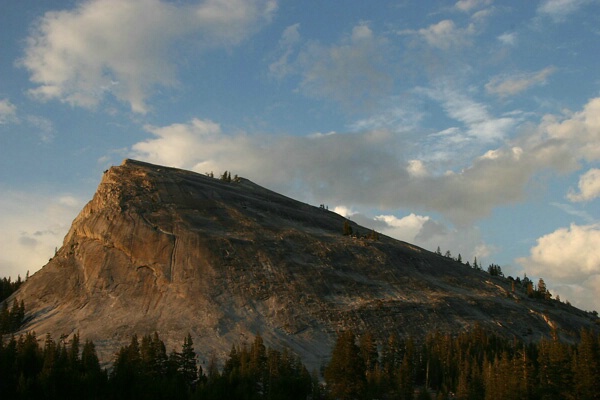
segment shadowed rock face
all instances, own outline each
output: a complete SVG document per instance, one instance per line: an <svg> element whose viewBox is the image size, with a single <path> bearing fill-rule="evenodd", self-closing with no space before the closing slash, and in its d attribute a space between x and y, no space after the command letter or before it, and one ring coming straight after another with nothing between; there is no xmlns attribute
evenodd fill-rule
<svg viewBox="0 0 600 400"><path fill-rule="evenodd" d="M202 360L214 352L223 358L233 343L244 343L260 332L268 346L288 346L301 355L309 366L318 366L328 355L337 330L352 328L358 333L370 329L382 338L392 333L420 335L436 329L455 333L477 323L503 334L535 340L555 329L565 338L592 324L587 313L554 301L531 300L518 291L513 294L509 281L487 275L417 247L381 235L379 240L359 239L341 235L345 218L332 212L301 203L261 187L245 179L230 183L186 171L129 160L105 172L96 194L76 218L57 255L26 282L14 296L25 301L28 321L23 330L34 330L40 337L49 331L54 338L79 332L82 338L94 340L102 360L110 361L114 353L135 333L141 335L157 331L170 349L178 348L188 331ZM370 230L353 225L353 230L366 235Z"/></svg>

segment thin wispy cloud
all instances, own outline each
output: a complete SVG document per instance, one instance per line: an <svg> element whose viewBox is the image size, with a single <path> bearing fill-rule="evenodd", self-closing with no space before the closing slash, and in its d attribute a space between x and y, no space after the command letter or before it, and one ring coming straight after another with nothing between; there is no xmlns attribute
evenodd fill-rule
<svg viewBox="0 0 600 400"><path fill-rule="evenodd" d="M574 13L587 4L591 3L594 0L543 0L538 7L537 11L539 15L547 16L558 22L566 19L569 15Z"/></svg>
<svg viewBox="0 0 600 400"><path fill-rule="evenodd" d="M463 12L470 12L476 9L489 6L493 3L493 0L460 0L455 3L455 8Z"/></svg>
<svg viewBox="0 0 600 400"><path fill-rule="evenodd" d="M352 31L337 43L327 45L313 41L302 44L301 48L294 54L295 47L299 45L298 25L292 25L285 30L280 41L283 53L268 67L275 78L293 74L299 75L298 91L310 97L332 100L345 107L352 109L368 106L384 95L390 92L393 86L393 63L390 57L391 52L386 38L378 35L364 22L353 27Z"/></svg>
<svg viewBox="0 0 600 400"><path fill-rule="evenodd" d="M506 32L498 36L498 40L503 44L507 46L514 46L517 44L518 38L518 34L515 32Z"/></svg>
<svg viewBox="0 0 600 400"><path fill-rule="evenodd" d="M493 77L485 86L486 91L490 94L496 95L500 97L504 97L513 96L530 88L531 87L539 85L544 85L549 77L558 70L554 67L547 67L539 71L527 73L518 73L506 74L499 76Z"/></svg>
<svg viewBox="0 0 600 400"><path fill-rule="evenodd" d="M15 105L11 103L9 99L2 99L0 102L0 125L6 124L12 121L16 121L16 111L17 109Z"/></svg>

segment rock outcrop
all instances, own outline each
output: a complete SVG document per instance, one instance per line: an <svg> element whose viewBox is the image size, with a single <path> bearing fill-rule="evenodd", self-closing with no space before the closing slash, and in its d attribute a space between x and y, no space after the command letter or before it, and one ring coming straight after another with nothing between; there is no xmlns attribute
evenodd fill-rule
<svg viewBox="0 0 600 400"><path fill-rule="evenodd" d="M328 356L337 330L352 328L358 333L370 330L383 337L391 333L421 335L436 329L453 333L478 324L501 333L533 341L554 331L568 339L583 327L594 326L587 313L555 301L534 300L513 289L507 279L492 276L417 247L382 235L376 240L342 235L345 218L325 209L298 202L243 179L229 182L186 171L129 160L106 171L93 199L80 211L57 254L13 295L25 301L27 321L23 329L35 331L39 337L49 332L54 338L79 332L82 338L94 340L102 360L110 361L114 353L135 333L141 335L157 331L170 348L178 348L186 334L191 333L201 360L213 353L223 358L233 343L244 343L260 332L266 344L276 347L288 346L302 356L309 366L318 366ZM352 223L353 231L365 236L369 230Z"/></svg>

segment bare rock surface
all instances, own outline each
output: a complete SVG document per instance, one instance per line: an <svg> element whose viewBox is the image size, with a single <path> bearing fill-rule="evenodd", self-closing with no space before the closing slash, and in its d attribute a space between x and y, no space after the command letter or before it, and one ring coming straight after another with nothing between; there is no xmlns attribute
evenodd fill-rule
<svg viewBox="0 0 600 400"><path fill-rule="evenodd" d="M392 334L420 336L433 330L458 332L478 324L502 334L534 341L555 331L564 339L574 339L582 326L597 329L589 314L556 301L533 300L520 291L513 292L509 281L471 268L420 248L382 235L376 241L342 235L345 218L335 213L290 199L244 179L228 182L187 171L130 160L105 172L96 194L75 219L62 247L46 266L29 278L14 296L25 302L27 322L23 331L35 331L39 338L49 332L54 338L79 332L81 338L94 340L102 360L110 363L115 352L133 336L157 332L170 349L178 349L189 331L202 361L214 353L223 359L234 343L245 343L260 333L267 344L280 349L284 345L298 353L310 367L318 367L329 355L337 331L352 328L359 334L369 329L382 338ZM370 230L352 224L354 231L366 236Z"/></svg>

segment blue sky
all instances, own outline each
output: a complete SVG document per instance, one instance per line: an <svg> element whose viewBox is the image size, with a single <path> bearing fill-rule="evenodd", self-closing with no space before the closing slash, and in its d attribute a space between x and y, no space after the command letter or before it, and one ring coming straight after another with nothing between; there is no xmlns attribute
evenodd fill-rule
<svg viewBox="0 0 600 400"><path fill-rule="evenodd" d="M442 248L471 261L500 264L507 275L543 278L553 293L586 310L600 309L600 0L495 1L491 0L415 1L147 0L23 1L0 4L0 222L0 276L37 272L60 246L73 218L93 194L104 170L128 157L203 172L229 170L262 185L314 205L324 204L361 224L431 250Z"/></svg>

